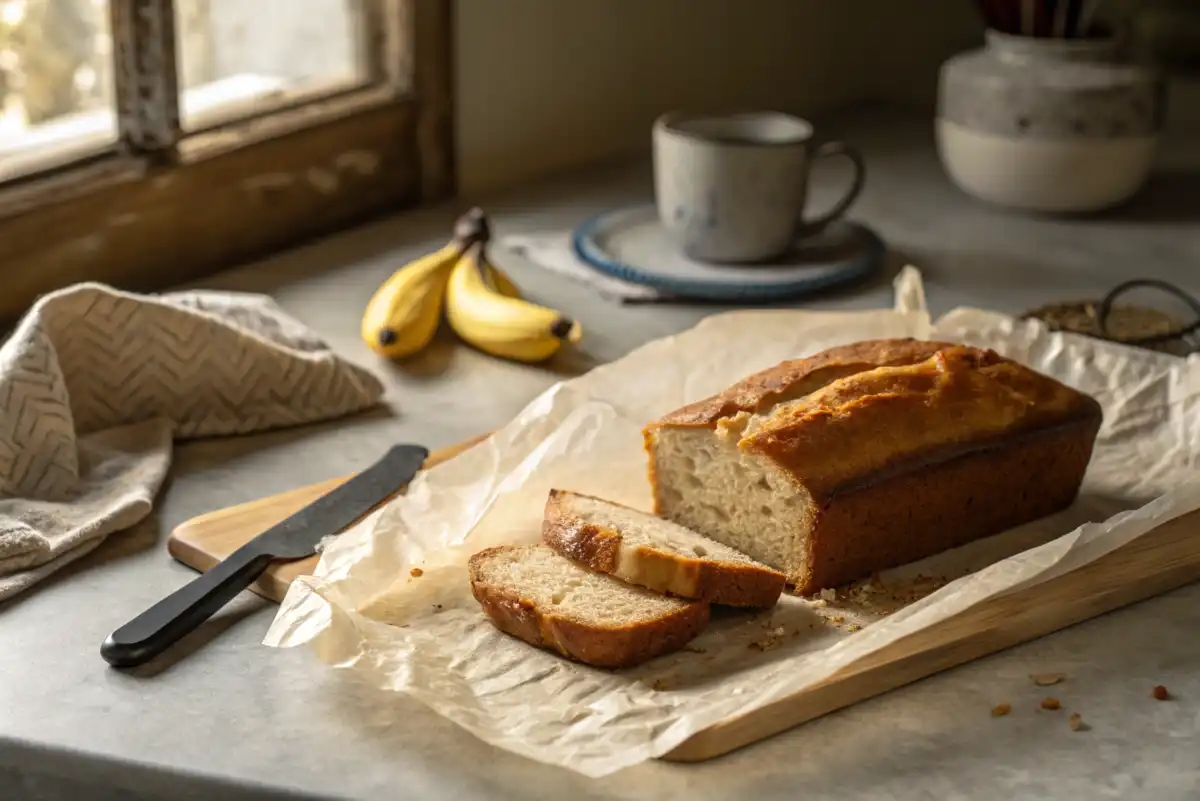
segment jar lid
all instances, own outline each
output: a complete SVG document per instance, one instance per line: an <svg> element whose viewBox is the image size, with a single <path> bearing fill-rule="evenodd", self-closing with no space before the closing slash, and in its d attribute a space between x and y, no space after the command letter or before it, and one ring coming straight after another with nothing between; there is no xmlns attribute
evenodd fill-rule
<svg viewBox="0 0 1200 801"><path fill-rule="evenodd" d="M1076 333L1120 343L1178 355L1186 355L1199 349L1195 335L1200 329L1200 301L1174 285L1153 279L1138 279L1121 283L1099 301L1080 301L1052 303L1029 311L1022 315L1022 319L1039 319L1052 330ZM1196 316L1192 323L1183 323L1175 316L1153 307L1138 305L1116 305L1115 299L1136 287L1152 287L1177 297L1189 306Z"/></svg>

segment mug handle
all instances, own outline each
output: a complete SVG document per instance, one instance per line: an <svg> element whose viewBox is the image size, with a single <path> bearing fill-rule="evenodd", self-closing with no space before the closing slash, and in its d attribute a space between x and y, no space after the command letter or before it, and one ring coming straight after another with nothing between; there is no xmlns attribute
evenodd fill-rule
<svg viewBox="0 0 1200 801"><path fill-rule="evenodd" d="M856 148L844 142L831 140L820 145L815 152L814 161L831 157L841 156L850 160L854 169L854 176L850 186L841 199L827 212L811 220L801 220L798 225L799 233L803 235L812 235L818 233L835 220L843 216L852 204L856 201L864 186L866 171L864 159Z"/></svg>

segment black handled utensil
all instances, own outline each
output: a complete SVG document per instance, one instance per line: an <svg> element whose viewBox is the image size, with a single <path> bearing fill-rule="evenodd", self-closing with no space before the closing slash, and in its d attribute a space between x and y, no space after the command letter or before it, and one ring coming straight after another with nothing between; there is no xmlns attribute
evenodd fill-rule
<svg viewBox="0 0 1200 801"><path fill-rule="evenodd" d="M426 448L414 445L399 445L390 449L380 461L247 543L213 568L159 602L111 634L100 647L102 657L114 667L131 667L143 664L164 651L208 618L261 575L273 560L294 560L313 555L323 537L337 534L410 482L428 456Z"/></svg>

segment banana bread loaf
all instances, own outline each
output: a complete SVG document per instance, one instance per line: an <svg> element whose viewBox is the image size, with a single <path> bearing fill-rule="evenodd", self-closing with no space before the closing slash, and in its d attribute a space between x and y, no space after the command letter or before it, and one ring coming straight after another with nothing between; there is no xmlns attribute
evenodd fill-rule
<svg viewBox="0 0 1200 801"><path fill-rule="evenodd" d="M790 361L747 378L717 396L688 405L647 426L644 432L656 512L784 572L797 592L810 593L937 553L1059 511L1072 503L1079 491L1103 416L1096 400L989 350L912 339L868 341L831 349L806 359Z"/></svg>

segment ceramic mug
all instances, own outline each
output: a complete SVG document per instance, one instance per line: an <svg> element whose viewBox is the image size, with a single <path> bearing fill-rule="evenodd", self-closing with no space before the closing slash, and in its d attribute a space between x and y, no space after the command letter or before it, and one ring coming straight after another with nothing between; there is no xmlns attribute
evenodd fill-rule
<svg viewBox="0 0 1200 801"><path fill-rule="evenodd" d="M816 143L812 124L802 119L779 112L762 112L710 115L671 112L656 120L653 130L654 181L659 220L688 257L703 261L734 264L762 262L784 255L797 239L817 233L848 210L862 190L866 169L859 151L842 142ZM844 155L854 166L854 179L844 195L828 212L809 219L804 218L810 170L814 160Z"/></svg>

